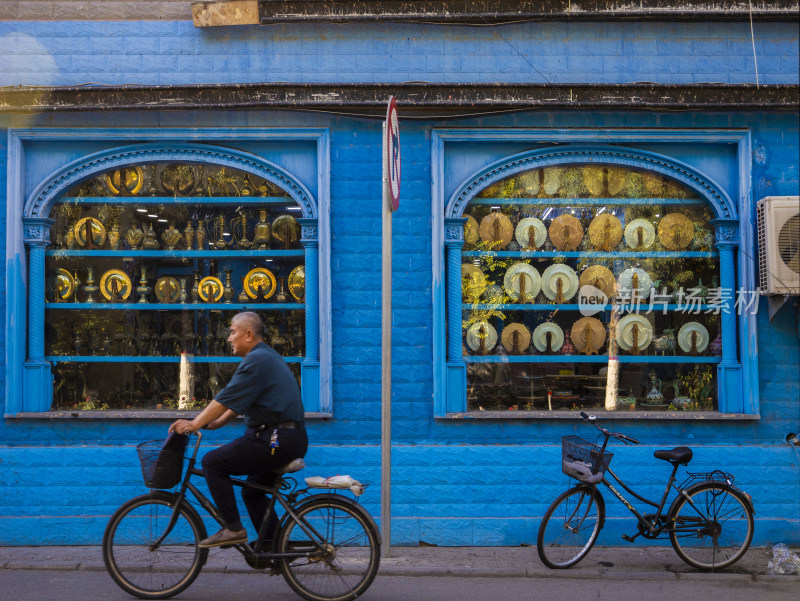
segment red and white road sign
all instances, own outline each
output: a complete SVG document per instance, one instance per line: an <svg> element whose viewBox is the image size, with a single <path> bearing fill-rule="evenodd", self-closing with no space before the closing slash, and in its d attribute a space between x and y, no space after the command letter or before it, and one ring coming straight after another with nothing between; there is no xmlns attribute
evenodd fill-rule
<svg viewBox="0 0 800 601"><path fill-rule="evenodd" d="M400 149L399 130L396 99L393 95L389 101L386 120L386 164L388 179L388 185L391 201L393 211L397 211L399 204L401 173L401 162Z"/></svg>

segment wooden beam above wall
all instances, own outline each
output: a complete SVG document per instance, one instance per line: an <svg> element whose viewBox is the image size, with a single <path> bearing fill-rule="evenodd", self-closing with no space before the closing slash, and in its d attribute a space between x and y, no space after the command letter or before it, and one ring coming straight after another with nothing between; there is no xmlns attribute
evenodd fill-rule
<svg viewBox="0 0 800 601"><path fill-rule="evenodd" d="M73 111L224 110L279 109L315 110L366 115L384 115L387 99L394 94L405 113L430 114L453 117L464 115L512 110L583 110L587 109L696 111L745 110L799 110L798 85L708 84L582 84L430 83L409 82L372 84L282 83L138 86L0 87L0 113L31 113Z"/></svg>

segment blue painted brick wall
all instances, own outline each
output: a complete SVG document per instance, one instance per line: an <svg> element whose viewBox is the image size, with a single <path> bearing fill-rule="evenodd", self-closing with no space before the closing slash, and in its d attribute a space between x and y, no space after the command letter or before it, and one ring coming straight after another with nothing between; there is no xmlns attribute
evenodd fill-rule
<svg viewBox="0 0 800 601"><path fill-rule="evenodd" d="M0 54L7 58L0 65L0 85L157 84L228 83L274 81L324 82L424 81L580 83L623 83L641 81L668 83L720 82L725 83L755 83L757 70L760 83L798 83L797 30L789 23L755 23L755 57L748 23L681 23L680 27L663 23L528 23L482 28L401 24L292 24L258 27L196 29L189 21L146 21L142 22L0 22Z"/></svg>
<svg viewBox="0 0 800 601"><path fill-rule="evenodd" d="M755 71L748 25L740 24L548 24L524 24L487 28L404 25L297 25L235 30L196 30L187 22L107 23L2 23L0 29L0 85L60 85L84 83L216 83L259 81L441 81L666 82L754 82ZM798 118L784 113L581 113L508 114L446 121L403 121L403 197L394 221L394 398L393 539L396 544L531 544L546 506L567 483L559 468L560 436L580 431L570 422L461 422L433 420L431 316L431 131L433 127L750 128L753 134L753 197L798 193ZM7 161L7 127L232 127L236 126L325 127L331 131L331 207L334 419L310 424L311 448L305 475L350 474L372 484L362 502L377 517L379 513L380 450L380 128L379 121L324 114L277 112L205 112L125 114L0 115L0 165ZM133 444L162 436L166 422L87 422L5 420L0 426L0 544L97 543L111 511L125 499L143 491ZM741 423L624 422L624 429L647 444L618 451L614 466L646 491L658 495L664 465L653 465L652 450L661 446L687 444L696 450L694 469L726 468L757 501L756 544L800 541L800 471L795 453L783 440L788 432L798 432L799 357L795 308L787 305L770 323L763 301L759 318L761 420ZM787 24L755 24L760 83L797 83L797 32ZM632 524L609 502L610 519L600 544L616 544ZM0 169L0 220L5 228L6 170ZM206 438L209 445L225 441L232 432L221 431ZM0 292L0 315L5 316L5 289ZM4 390L6 370L0 369L0 391Z"/></svg>

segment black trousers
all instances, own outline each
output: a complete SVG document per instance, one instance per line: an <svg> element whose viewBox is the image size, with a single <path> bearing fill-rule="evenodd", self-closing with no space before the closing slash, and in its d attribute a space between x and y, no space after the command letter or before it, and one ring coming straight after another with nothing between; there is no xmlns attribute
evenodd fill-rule
<svg viewBox="0 0 800 601"><path fill-rule="evenodd" d="M247 475L247 481L271 486L278 475L270 470L285 465L297 458L304 457L308 447L308 439L305 429L278 429L278 445L273 455L269 446L272 430L264 430L259 433L262 437L248 429L245 435L223 446L206 453L202 460L202 465L209 490L227 528L236 532L243 529L230 476L238 476ZM260 529L268 504L266 493L252 489L242 488L242 497L256 532ZM272 538L279 522L273 512L268 524L266 536Z"/></svg>

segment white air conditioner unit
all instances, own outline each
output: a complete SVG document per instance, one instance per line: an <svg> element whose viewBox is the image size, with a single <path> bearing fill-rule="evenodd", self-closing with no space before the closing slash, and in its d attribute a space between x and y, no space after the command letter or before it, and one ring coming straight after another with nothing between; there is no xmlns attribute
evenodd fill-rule
<svg viewBox="0 0 800 601"><path fill-rule="evenodd" d="M758 201L757 206L760 285L762 293L786 295L800 295L800 196L774 196L764 198Z"/></svg>

